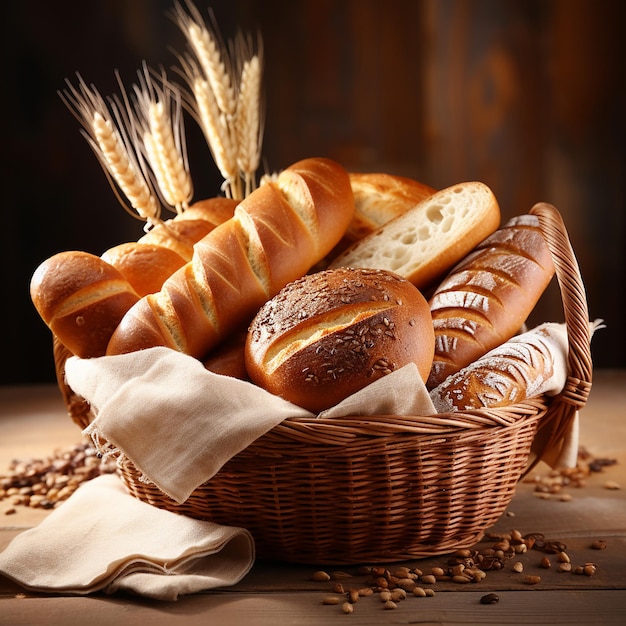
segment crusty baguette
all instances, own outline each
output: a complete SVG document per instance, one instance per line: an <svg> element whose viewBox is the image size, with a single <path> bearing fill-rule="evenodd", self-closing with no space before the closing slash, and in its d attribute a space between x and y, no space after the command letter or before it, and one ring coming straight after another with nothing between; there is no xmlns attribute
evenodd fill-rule
<svg viewBox="0 0 626 626"><path fill-rule="evenodd" d="M427 387L434 388L449 376L509 339L519 331L554 275L554 267L549 249L540 230L536 216L523 214L512 219L477 246L475 250L456 266L438 286L429 301L436 335L435 356Z"/></svg>
<svg viewBox="0 0 626 626"><path fill-rule="evenodd" d="M429 392L437 412L447 412L507 406L546 393L555 393L559 391L567 374L567 360L568 346L565 324L545 323L529 331L515 336L450 376Z"/></svg>
<svg viewBox="0 0 626 626"><path fill-rule="evenodd" d="M420 289L425 290L462 258L477 244L498 228L500 220L499 206L493 192L481 182L465 182L444 189L429 196L414 207L368 235L346 250L330 263L330 268L343 267L363 267L383 269L397 273L407 279Z"/></svg>
<svg viewBox="0 0 626 626"><path fill-rule="evenodd" d="M197 202L173 218L155 226L137 241L120 244L109 249L102 254L102 258L121 272L140 296L158 291L167 278L191 259L193 252L193 245L217 226L232 217L238 200L222 197L214 197Z"/></svg>
<svg viewBox="0 0 626 626"><path fill-rule="evenodd" d="M108 354L126 353L154 346L167 346L200 359L219 342L227 337L233 330L250 321L261 305L275 294L287 283L300 277L329 252L343 235L353 217L354 205L348 174L342 166L328 159L310 158L294 164L253 192L237 206L233 218L217 227L196 244L192 260L174 273L157 293L143 297L125 315L112 337L107 350Z"/></svg>
<svg viewBox="0 0 626 626"><path fill-rule="evenodd" d="M113 332L128 309L139 300L139 296L121 274L98 256L80 251L66 251L54 255L41 263L32 276L30 286L30 294L34 305L43 320L62 344L73 354L83 358L102 356Z"/></svg>

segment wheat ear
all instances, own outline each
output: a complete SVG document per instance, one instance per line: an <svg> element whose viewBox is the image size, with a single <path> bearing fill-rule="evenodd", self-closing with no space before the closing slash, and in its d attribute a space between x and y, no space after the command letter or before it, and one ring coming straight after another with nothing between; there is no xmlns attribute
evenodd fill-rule
<svg viewBox="0 0 626 626"><path fill-rule="evenodd" d="M84 135L103 168L118 199L124 208L131 213L135 212L150 225L159 221L160 208L141 163L137 158L134 151L135 143L122 126L115 123L120 120L120 114L113 102L110 109L94 87L89 88L79 75L79 85L77 89L66 80L69 89L59 93L62 99L79 121L84 129ZM120 192L126 197L127 202L121 197Z"/></svg>
<svg viewBox="0 0 626 626"><path fill-rule="evenodd" d="M138 124L142 130L142 135L144 152L154 174L160 192L164 202L180 213L186 209L193 194L193 187L188 165L184 135L183 119L181 113L181 97L174 87L168 83L163 72L161 74L161 84L157 85L152 78L148 69L144 64L143 72L140 76L140 86L134 86L137 102L136 112Z"/></svg>
<svg viewBox="0 0 626 626"><path fill-rule="evenodd" d="M237 165L243 176L245 185L245 196L249 195L255 188L255 173L259 166L263 130L259 108L261 88L261 63L258 54L243 63L238 97L235 129L237 137Z"/></svg>

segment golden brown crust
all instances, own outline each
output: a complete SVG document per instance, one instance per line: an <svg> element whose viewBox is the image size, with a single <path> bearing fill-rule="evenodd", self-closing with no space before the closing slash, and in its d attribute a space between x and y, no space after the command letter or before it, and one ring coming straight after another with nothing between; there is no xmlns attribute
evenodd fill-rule
<svg viewBox="0 0 626 626"><path fill-rule="evenodd" d="M142 296L159 291L166 279L188 261L169 247L149 243L129 242L109 248L101 258L117 269L128 281L139 295Z"/></svg>
<svg viewBox="0 0 626 626"><path fill-rule="evenodd" d="M538 226L537 217L530 215L517 216L477 246L475 250L453 269L437 288L429 301L436 335L435 355L427 386L433 388L443 382L447 377L509 339L519 331L554 275L554 268L549 250Z"/></svg>
<svg viewBox="0 0 626 626"><path fill-rule="evenodd" d="M79 357L86 358L104 355L110 337L124 315L139 297L119 271L97 256L82 251L68 251L54 255L42 263L33 274L30 285L30 294L34 305L43 320L66 348Z"/></svg>
<svg viewBox="0 0 626 626"><path fill-rule="evenodd" d="M354 209L348 174L342 166L330 160L312 158L296 163L280 173L275 182L270 182L253 192L239 204L232 219L215 228L196 244L192 260L174 273L159 292L150 296L151 304L139 303L131 310L111 339L107 352L111 354L135 351L157 345L174 345L178 350L200 359L219 341L224 339L243 322L247 323L265 300L273 296L284 284L301 276L332 248L342 236L352 217ZM150 328L152 333L164 332L167 336L150 338L149 333L136 333L135 327Z"/></svg>
<svg viewBox="0 0 626 626"><path fill-rule="evenodd" d="M379 378L409 363L415 363L424 381L430 370L434 347L434 335L427 302L418 289L401 277L381 270L339 268L311 274L289 284L260 309L250 326L246 347L246 366L252 381L271 392L314 412L328 408Z"/></svg>

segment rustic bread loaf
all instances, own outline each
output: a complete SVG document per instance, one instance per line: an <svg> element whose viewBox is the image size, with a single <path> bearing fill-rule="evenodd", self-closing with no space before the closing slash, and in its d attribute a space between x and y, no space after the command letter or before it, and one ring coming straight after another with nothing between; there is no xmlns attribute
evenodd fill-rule
<svg viewBox="0 0 626 626"><path fill-rule="evenodd" d="M430 186L409 178L378 172L370 173L350 172L350 181L355 203L355 215L342 241L344 247L353 244L415 206L433 194L436 190Z"/></svg>
<svg viewBox="0 0 626 626"><path fill-rule="evenodd" d="M71 353L83 358L102 356L113 332L128 309L139 300L139 296L120 272L96 255L80 251L66 251L54 255L40 264L31 278L30 293L33 304L41 317L57 338Z"/></svg>
<svg viewBox="0 0 626 626"><path fill-rule="evenodd" d="M438 412L464 411L474 409L507 406L549 392L558 393L567 373L567 332L564 324L545 323L535 328L515 336L450 376L429 393Z"/></svg>
<svg viewBox="0 0 626 626"><path fill-rule="evenodd" d="M273 393L316 413L332 406L377 379L409 363L415 363L424 381L430 370L434 347L434 334L427 301L418 289L407 280L384 270L339 268L311 274L289 284L261 308L250 325L246 346L246 367L253 382Z"/></svg>
<svg viewBox="0 0 626 626"><path fill-rule="evenodd" d="M436 387L449 376L509 339L519 331L554 275L554 267L549 249L540 230L537 217L533 215L522 215L512 219L477 246L475 250L459 263L437 287L430 300L436 340L432 370L426 385L430 388Z"/></svg>
<svg viewBox="0 0 626 626"><path fill-rule="evenodd" d="M455 185L432 194L412 208L368 235L346 250L330 263L330 268L343 267L363 267L383 269L394 272L406 278L422 290L429 287L487 236L497 229L500 221L500 210L495 196L487 186L479 182L467 182Z"/></svg>

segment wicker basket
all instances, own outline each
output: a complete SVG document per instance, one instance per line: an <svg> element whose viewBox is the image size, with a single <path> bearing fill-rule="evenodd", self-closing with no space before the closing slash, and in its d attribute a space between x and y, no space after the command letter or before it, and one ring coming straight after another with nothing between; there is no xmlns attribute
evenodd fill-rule
<svg viewBox="0 0 626 626"><path fill-rule="evenodd" d="M531 448L539 428L547 435L541 441L558 440L578 410L585 405L590 389L592 370L587 306L582 278L561 217L553 206L541 202L530 211L539 218L541 228L552 253L564 308L569 345L569 371L565 389L556 398L540 397L504 408L425 416L375 416L326 419L287 419L229 461L211 481L199 487L183 505L178 505L145 480L126 457L119 457L119 473L133 496L158 507L193 517L248 528L256 540L258 557L310 564L350 564L398 561L437 555L474 544L505 511L522 476L542 455L530 460ZM83 428L89 421L89 407L63 383L63 365L68 354L57 343L55 351L59 380L71 417Z"/></svg>

